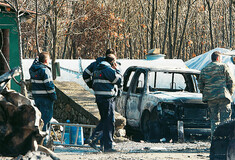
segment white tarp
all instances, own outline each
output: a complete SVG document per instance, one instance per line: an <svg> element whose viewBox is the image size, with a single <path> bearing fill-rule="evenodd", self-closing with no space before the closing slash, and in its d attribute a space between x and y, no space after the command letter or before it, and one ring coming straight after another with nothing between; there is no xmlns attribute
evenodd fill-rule
<svg viewBox="0 0 235 160"><path fill-rule="evenodd" d="M215 51L219 51L222 55L222 62L227 64L229 66L230 70L235 77L235 66L232 60L232 57L235 56L235 50L230 50L222 48L216 48L210 51L193 58L185 62L185 63L189 68L193 69L202 70L205 66L211 62L211 54ZM235 94L233 94L233 100L235 103Z"/></svg>
<svg viewBox="0 0 235 160"><path fill-rule="evenodd" d="M189 60L184 63L190 68L193 69L202 70L205 66L211 62L211 54L215 51L220 51L218 52L222 53L222 62L228 64L231 69L235 71L235 66L232 61L232 55L235 56L235 50L231 50L233 51L227 49L221 48L216 48L212 50L200 55Z"/></svg>

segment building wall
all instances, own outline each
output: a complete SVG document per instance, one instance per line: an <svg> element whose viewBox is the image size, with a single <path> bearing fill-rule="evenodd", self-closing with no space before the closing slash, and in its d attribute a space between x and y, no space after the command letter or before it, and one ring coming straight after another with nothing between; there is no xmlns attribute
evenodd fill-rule
<svg viewBox="0 0 235 160"><path fill-rule="evenodd" d="M10 68L14 68L15 67L20 66L19 45L18 47L19 41L17 40L19 40L18 36L17 23L16 18L14 13L8 13L0 12L0 29L9 29L9 62ZM17 84L12 80L11 83L11 88L17 91L20 91L20 86ZM19 75L18 77L15 78L19 81L20 79ZM3 63L5 62L0 62Z"/></svg>

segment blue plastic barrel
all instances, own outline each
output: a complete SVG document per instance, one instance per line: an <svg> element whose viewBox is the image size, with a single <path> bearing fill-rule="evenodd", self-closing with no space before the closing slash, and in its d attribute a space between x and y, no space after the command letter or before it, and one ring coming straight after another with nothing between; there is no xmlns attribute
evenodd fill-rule
<svg viewBox="0 0 235 160"><path fill-rule="evenodd" d="M64 140L65 145L66 144L70 144L70 134L71 130L70 126L65 126ZM68 123L70 123L70 120L65 121Z"/></svg>
<svg viewBox="0 0 235 160"><path fill-rule="evenodd" d="M64 143L66 144L70 144L70 134L68 133L64 133Z"/></svg>
<svg viewBox="0 0 235 160"><path fill-rule="evenodd" d="M76 137L77 133L77 127L79 129L78 132L77 144L79 145L83 145L84 144L83 131L83 127L79 127L73 126L71 128L71 144L75 144Z"/></svg>

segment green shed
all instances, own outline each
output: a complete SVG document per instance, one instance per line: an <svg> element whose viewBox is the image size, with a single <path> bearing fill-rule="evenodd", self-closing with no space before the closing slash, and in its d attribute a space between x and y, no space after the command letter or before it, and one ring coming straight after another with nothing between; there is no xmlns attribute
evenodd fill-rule
<svg viewBox="0 0 235 160"><path fill-rule="evenodd" d="M2 55L2 52L7 61L8 61L10 68L14 68L15 67L20 66L20 60L19 41L17 23L17 15L15 10L8 4L0 2L0 51L0 75L1 75L9 70ZM12 80L10 86L10 88L16 90L16 91L20 91L20 86L17 84ZM23 15L22 18L26 18L29 14L29 12L34 13L30 11L22 11ZM19 76L15 78L19 81L20 80L20 76Z"/></svg>

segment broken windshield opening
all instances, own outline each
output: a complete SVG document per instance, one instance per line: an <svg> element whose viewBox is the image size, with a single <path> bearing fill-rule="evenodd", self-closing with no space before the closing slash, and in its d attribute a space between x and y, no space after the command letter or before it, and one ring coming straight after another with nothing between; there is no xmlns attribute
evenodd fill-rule
<svg viewBox="0 0 235 160"><path fill-rule="evenodd" d="M195 87L194 82L192 78L193 75L189 74L181 73L160 72L150 72L149 75L149 90L150 92L161 91L184 91L195 92Z"/></svg>

